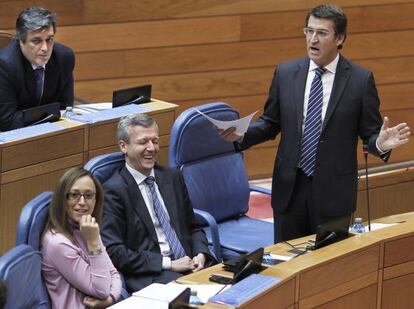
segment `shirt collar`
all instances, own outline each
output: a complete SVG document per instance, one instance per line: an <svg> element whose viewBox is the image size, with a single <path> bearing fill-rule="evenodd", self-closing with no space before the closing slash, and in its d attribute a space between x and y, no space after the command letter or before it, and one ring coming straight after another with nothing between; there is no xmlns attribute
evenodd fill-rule
<svg viewBox="0 0 414 309"><path fill-rule="evenodd" d="M335 74L336 73L336 69L339 61L339 53L337 53L337 55L333 61L324 67L325 69L331 73ZM319 67L313 60L310 60L309 71L309 72L314 70Z"/></svg>
<svg viewBox="0 0 414 309"><path fill-rule="evenodd" d="M131 174L138 184L141 184L148 176L145 175L138 171L132 167L126 162L125 165L127 169ZM152 169L149 176L155 177L154 169Z"/></svg>
<svg viewBox="0 0 414 309"><path fill-rule="evenodd" d="M45 67L46 65L45 64L40 66L39 66L35 64L31 64L31 65L34 71L35 70L39 68L43 68L45 71Z"/></svg>

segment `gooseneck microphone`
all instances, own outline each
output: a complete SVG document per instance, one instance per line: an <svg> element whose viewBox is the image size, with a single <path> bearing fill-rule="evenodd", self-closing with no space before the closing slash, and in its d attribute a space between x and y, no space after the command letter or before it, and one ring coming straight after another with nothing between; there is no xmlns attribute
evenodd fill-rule
<svg viewBox="0 0 414 309"><path fill-rule="evenodd" d="M368 222L368 226L370 232L371 230L371 226L370 207L369 189L368 172L368 146L367 144L363 144L363 153L365 161L365 165L366 187L366 198L367 204Z"/></svg>
<svg viewBox="0 0 414 309"><path fill-rule="evenodd" d="M332 231L324 238L318 242L311 246L307 246L306 249L307 250L313 250L317 249L322 245L327 242L337 237L337 236L336 232Z"/></svg>

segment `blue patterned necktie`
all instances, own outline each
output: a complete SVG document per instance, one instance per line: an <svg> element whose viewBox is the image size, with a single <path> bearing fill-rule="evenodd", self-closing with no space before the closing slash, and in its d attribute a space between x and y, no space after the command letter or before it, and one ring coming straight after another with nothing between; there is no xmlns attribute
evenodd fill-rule
<svg viewBox="0 0 414 309"><path fill-rule="evenodd" d="M155 187L154 183L155 181L154 177L150 176L145 179L145 181L149 188L151 194L151 198L153 203L153 207L155 214L164 233L166 237L175 259L178 259L186 256L184 249L181 244L175 231L172 227L170 223L166 213L161 204L156 193Z"/></svg>
<svg viewBox="0 0 414 309"><path fill-rule="evenodd" d="M34 71L36 83L36 93L35 102L38 103L40 102L43 90L44 76L44 69L43 67L39 67L34 70Z"/></svg>
<svg viewBox="0 0 414 309"><path fill-rule="evenodd" d="M314 172L316 155L322 124L322 114L323 92L323 87L321 77L326 70L319 67L315 69L315 75L311 85L308 103L308 106L305 123L305 128L303 133L300 165L303 172L308 176L312 176Z"/></svg>

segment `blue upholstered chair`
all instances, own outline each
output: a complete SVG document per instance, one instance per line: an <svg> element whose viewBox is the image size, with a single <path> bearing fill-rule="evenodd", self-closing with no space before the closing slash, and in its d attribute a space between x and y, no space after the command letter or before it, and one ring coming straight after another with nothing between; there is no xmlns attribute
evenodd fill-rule
<svg viewBox="0 0 414 309"><path fill-rule="evenodd" d="M125 160L123 152L112 152L114 153L105 154L97 156L92 158L85 164L84 168L92 173L102 184L118 169L125 165Z"/></svg>
<svg viewBox="0 0 414 309"><path fill-rule="evenodd" d="M17 226L16 235L16 245L25 244L29 245L35 250L40 251L41 236L46 224L48 217L48 213L49 205L51 201L53 193L48 191L40 194L26 204L23 208L20 215Z"/></svg>
<svg viewBox="0 0 414 309"><path fill-rule="evenodd" d="M195 110L196 108L216 120L234 120L239 118L238 112L225 103L209 103L184 111L175 121L172 128L169 152L169 166L178 168L182 171L193 207L204 213L208 226L206 230L210 243L212 243L216 256L221 254L225 260L229 259L254 250L259 247L264 247L273 244L273 224L246 216L251 188L249 184L243 161L243 156L242 152L236 152L233 144L222 139L212 124ZM269 190L261 189L260 192L270 194Z"/></svg>
<svg viewBox="0 0 414 309"><path fill-rule="evenodd" d="M0 279L6 283L7 289L7 301L4 309L23 309L30 308L37 309L50 308L49 298L41 276L41 253L30 246L26 245L20 245L13 248L0 257Z"/></svg>

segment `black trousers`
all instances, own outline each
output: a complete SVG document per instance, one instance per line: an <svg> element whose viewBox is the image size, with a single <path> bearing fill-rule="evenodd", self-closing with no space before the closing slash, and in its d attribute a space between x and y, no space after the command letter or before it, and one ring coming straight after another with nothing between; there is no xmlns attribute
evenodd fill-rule
<svg viewBox="0 0 414 309"><path fill-rule="evenodd" d="M274 235L275 243L297 238L316 233L317 225L325 223L340 217L330 216L320 216L317 205L314 204L312 197L312 181L313 177L306 176L301 169L298 168L294 190L286 212L282 213L274 213Z"/></svg>

